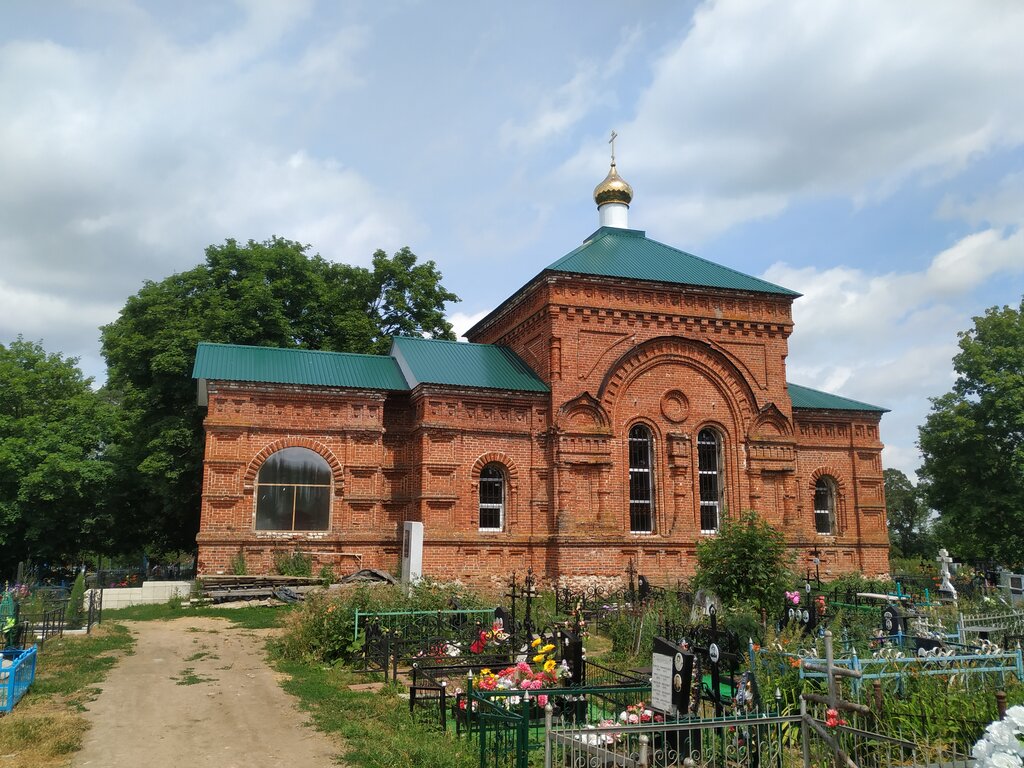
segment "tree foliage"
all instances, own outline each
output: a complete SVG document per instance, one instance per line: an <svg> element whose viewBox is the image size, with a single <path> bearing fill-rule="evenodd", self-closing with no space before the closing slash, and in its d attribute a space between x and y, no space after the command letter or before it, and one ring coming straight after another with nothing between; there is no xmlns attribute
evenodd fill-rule
<svg viewBox="0 0 1024 768"><path fill-rule="evenodd" d="M781 603L783 593L789 582L790 556L783 533L762 519L754 511L746 511L737 519L726 519L717 535L700 541L696 548L697 568L692 584L694 588L713 591L727 606L749 601L757 608L772 611Z"/></svg>
<svg viewBox="0 0 1024 768"><path fill-rule="evenodd" d="M883 471L889 535L891 544L899 550L899 554L906 557L923 556L930 556L934 548L929 522L929 510L924 501L922 489L915 485L902 471L890 468Z"/></svg>
<svg viewBox="0 0 1024 768"><path fill-rule="evenodd" d="M198 528L203 438L201 417L191 373L199 341L368 353L386 353L392 335L426 334L438 338L455 338L444 314L445 303L459 300L441 285L441 276L433 262L417 263L417 257L406 247L391 256L377 250L369 268L334 263L308 253L308 246L276 237L266 241L241 244L233 240L207 248L205 263L159 282L147 282L139 292L128 299L117 320L102 329L102 349L108 365L108 386L116 393L129 418L131 439L117 447L119 473L116 485L120 507L130 513L122 522L126 540L166 548L192 549Z"/></svg>
<svg viewBox="0 0 1024 768"><path fill-rule="evenodd" d="M983 316L974 318L974 328L960 334L959 351L953 361L957 377L951 392L932 400L932 409L919 433L924 463L919 475L927 482L926 499L939 515L938 540L960 558L996 560L1010 566L1024 565L1024 300L1019 308L993 306Z"/></svg>
<svg viewBox="0 0 1024 768"><path fill-rule="evenodd" d="M0 561L10 569L20 560L54 561L71 560L84 549L102 549L110 532L111 520L106 491L114 470L105 450L117 436L118 422L116 408L90 386L91 380L83 377L76 360L45 352L40 345L19 338L7 346L0 345Z"/></svg>

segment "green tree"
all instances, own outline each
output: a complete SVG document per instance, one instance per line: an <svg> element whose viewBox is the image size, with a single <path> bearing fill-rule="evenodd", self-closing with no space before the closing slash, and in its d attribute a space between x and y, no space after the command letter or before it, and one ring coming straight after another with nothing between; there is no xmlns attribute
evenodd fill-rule
<svg viewBox="0 0 1024 768"><path fill-rule="evenodd" d="M751 603L758 609L774 611L781 602L783 594L790 580L789 568L791 558L783 534L752 511L746 511L737 519L726 519L717 535L700 541L696 548L697 566L692 584L694 588L711 590L727 605L736 605L743 602Z"/></svg>
<svg viewBox="0 0 1024 768"><path fill-rule="evenodd" d="M77 366L77 360L45 352L41 345L18 338L7 346L0 344L0 561L10 569L19 561L31 558L54 561L74 558L83 550L100 550L106 547L111 525L107 492L113 469L105 448L117 437L118 419L115 407L90 387L91 379L85 378Z"/></svg>
<svg viewBox="0 0 1024 768"><path fill-rule="evenodd" d="M914 485L902 471L895 469L885 469L883 472L889 534L891 544L898 548L900 554L906 557L931 555L932 540L929 522L929 510L923 499L922 489Z"/></svg>
<svg viewBox="0 0 1024 768"><path fill-rule="evenodd" d="M1019 308L993 307L974 319L974 328L959 334L960 351L953 360L957 378L951 392L933 399L931 412L919 431L919 444L925 460L919 474L926 483L926 502L939 513L938 540L961 558L992 559L1010 566L1024 566L1024 299Z"/></svg>
<svg viewBox="0 0 1024 768"><path fill-rule="evenodd" d="M205 263L159 282L147 282L138 293L128 299L117 320L102 329L102 349L108 365L108 385L127 414L130 438L111 450L119 468L114 493L124 514L120 527L124 549L142 544L167 549L192 549L198 528L203 447L202 419L191 374L199 341L368 353L386 353L392 335L426 334L436 338L455 338L444 314L445 304L459 299L441 286L441 276L432 261L420 263L407 247L390 256L377 250L369 268L334 263L308 253L309 246L276 237L266 241L241 244L233 240L207 248Z"/></svg>

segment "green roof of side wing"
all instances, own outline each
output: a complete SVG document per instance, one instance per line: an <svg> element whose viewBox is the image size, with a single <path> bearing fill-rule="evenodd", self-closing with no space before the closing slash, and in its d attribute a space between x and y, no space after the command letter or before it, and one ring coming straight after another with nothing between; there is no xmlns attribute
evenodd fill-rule
<svg viewBox="0 0 1024 768"><path fill-rule="evenodd" d="M411 337L393 337L391 354L396 359L411 387L421 383L534 392L548 392L549 388L526 363L507 347Z"/></svg>
<svg viewBox="0 0 1024 768"><path fill-rule="evenodd" d="M801 294L774 284L736 271L647 238L644 231L602 227L587 239L582 245L549 266L546 271L614 277L773 294L796 297Z"/></svg>
<svg viewBox="0 0 1024 768"><path fill-rule="evenodd" d="M787 386L793 407L798 408L833 410L847 410L877 412L882 413L889 412L889 409L854 400L787 382Z"/></svg>
<svg viewBox="0 0 1024 768"><path fill-rule="evenodd" d="M409 388L395 359L386 356L343 353L308 350L207 343L198 344L193 379L210 380L264 382L300 385L326 386L405 391Z"/></svg>

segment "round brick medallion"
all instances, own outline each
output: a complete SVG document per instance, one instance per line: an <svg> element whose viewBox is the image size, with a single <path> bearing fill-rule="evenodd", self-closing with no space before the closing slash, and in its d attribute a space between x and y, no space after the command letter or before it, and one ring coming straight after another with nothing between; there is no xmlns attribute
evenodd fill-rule
<svg viewBox="0 0 1024 768"><path fill-rule="evenodd" d="M666 393L661 400L661 411L664 417L671 422L676 423L681 423L686 420L689 412L689 406L688 401L684 394L677 390L673 390Z"/></svg>

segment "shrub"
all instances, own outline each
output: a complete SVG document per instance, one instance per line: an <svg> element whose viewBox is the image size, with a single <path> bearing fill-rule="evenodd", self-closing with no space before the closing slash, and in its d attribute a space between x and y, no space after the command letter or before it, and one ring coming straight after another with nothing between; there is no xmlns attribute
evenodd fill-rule
<svg viewBox="0 0 1024 768"><path fill-rule="evenodd" d="M287 576L308 577L312 577L312 557L300 551L279 551L275 553L274 562L276 572L280 575Z"/></svg>
<svg viewBox="0 0 1024 768"><path fill-rule="evenodd" d="M737 519L726 519L717 535L699 542L697 546L697 568L692 583L694 589L711 590L729 607L747 601L758 610L775 611L791 578L788 569L790 557L783 534L752 511L746 511Z"/></svg>
<svg viewBox="0 0 1024 768"><path fill-rule="evenodd" d="M71 590L68 604L65 613L65 626L71 629L76 629L82 626L84 619L84 608L83 606L86 588L85 587L85 574L80 571L74 582Z"/></svg>
<svg viewBox="0 0 1024 768"><path fill-rule="evenodd" d="M483 602L478 596L457 584L442 584L425 579L414 586L408 596L400 586L382 585L358 585L337 591L309 593L300 609L290 613L284 632L274 646L276 653L283 658L298 660L313 660L319 662L348 661L354 659L361 651L362 637L355 637L355 610L365 613L395 611L433 611L447 609L454 600L465 609L483 607Z"/></svg>
<svg viewBox="0 0 1024 768"><path fill-rule="evenodd" d="M229 566L232 574L238 576L247 575L247 565L245 556L241 546L237 553L231 558Z"/></svg>

